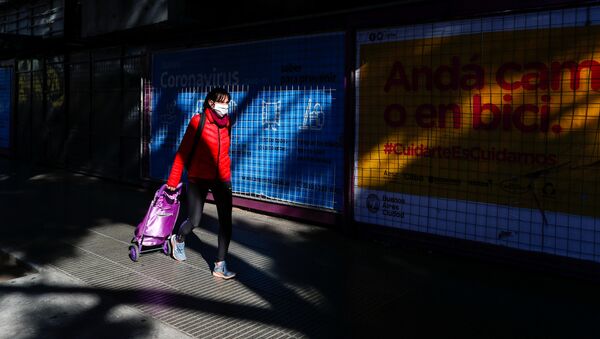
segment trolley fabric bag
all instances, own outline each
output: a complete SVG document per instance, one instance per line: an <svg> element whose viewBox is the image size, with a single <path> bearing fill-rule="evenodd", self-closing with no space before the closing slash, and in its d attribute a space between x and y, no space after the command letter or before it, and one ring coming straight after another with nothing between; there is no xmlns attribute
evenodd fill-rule
<svg viewBox="0 0 600 339"><path fill-rule="evenodd" d="M179 183L175 191L171 193L164 184L156 191L153 199L145 216L135 229L133 238L129 247L129 256L132 261L137 261L142 253L154 251L162 249L165 254L169 255L171 251L169 238L173 230L178 217L180 206L180 197L182 189L182 183ZM200 124L195 134L193 146L186 162L185 167L189 171L189 167L204 126L206 118L205 114L202 114ZM143 250L143 246L152 247L151 249Z"/></svg>
<svg viewBox="0 0 600 339"><path fill-rule="evenodd" d="M129 255L131 260L137 261L141 253L144 253L157 250L161 248L155 248L148 250L142 250L146 246L157 246L161 245L165 254L169 254L170 250L168 238L172 232L178 217L180 205L179 196L181 189L181 183L178 187L178 191L168 197L174 202L170 204L165 197L166 184L163 184L156 193L144 218L137 226L134 232L134 237L129 248Z"/></svg>

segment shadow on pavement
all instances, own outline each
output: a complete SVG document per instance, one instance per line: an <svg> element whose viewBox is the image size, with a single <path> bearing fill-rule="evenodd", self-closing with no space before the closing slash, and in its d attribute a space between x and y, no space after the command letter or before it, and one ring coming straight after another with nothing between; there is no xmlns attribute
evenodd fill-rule
<svg viewBox="0 0 600 339"><path fill-rule="evenodd" d="M600 295L593 284L499 265L420 251L383 247L368 241L345 238L330 230L268 217L255 218L247 211L234 211L233 241L270 260L272 266L260 270L247 259L230 252L228 263L239 275L237 281L270 304L268 308L221 301L165 291L135 288L119 290L38 285L34 287L0 286L0 295L19 293L32 295L81 294L98 296L100 303L73 319L60 324L31 324L56 337L67 336L85 325L90 329L82 337L124 337L146 333L148 329L144 323L107 322L108 314L120 305L151 304L157 306L184 309L293 329L309 337L371 337L386 334L394 337L481 338L543 337L554 338L595 337ZM109 223L120 223L135 226L142 218L154 192L64 172L24 169L17 165L0 160L0 213L3 217L0 244L17 244L23 252L23 259L44 265L75 255L73 247L65 246L61 238L77 239L86 236L90 228ZM188 250L199 252L211 268L216 254L216 245L193 233L187 244ZM291 286L314 290L323 298L316 304L300 295ZM216 236L219 222L205 213L202 229ZM286 231L282 231L274 222L285 222ZM180 219L185 219L186 211L182 208Z"/></svg>
<svg viewBox="0 0 600 339"><path fill-rule="evenodd" d="M109 223L137 224L144 214L153 192L115 184L97 179L55 170L36 170L20 167L1 171L3 179L0 183L0 212L4 217L4 226L0 230L1 244L16 245L19 249L21 258L41 266L54 263L63 258L69 258L76 255L72 246L66 246L62 239L75 240L86 237L90 228ZM239 281L271 304L271 310L198 299L187 295L169 295L174 300L169 306L219 314L230 318L247 319L281 327L293 329L310 337L320 337L333 334L339 329L331 314L323 312L300 297L280 280L246 263L244 259L231 256L230 261L240 275ZM91 321L104 319L108 311L116 305L145 301L140 296L160 297L160 291L146 291L133 289L127 292L89 289L85 292L98 295L103 302L78 316L76 320L66 322L63 328L52 328L51 332L58 336ZM81 293L77 290L35 286L37 287L1 287L2 293L24 293L33 295L43 293ZM197 238L191 237L189 247L192 251L200 247L199 251L211 267L216 251L215 245L206 246ZM206 216L204 222L215 227L217 222ZM105 294L112 294L110 303L106 301ZM136 331L144 329L135 324ZM49 333L50 329L44 329L42 333ZM308 278L302 283L311 284Z"/></svg>

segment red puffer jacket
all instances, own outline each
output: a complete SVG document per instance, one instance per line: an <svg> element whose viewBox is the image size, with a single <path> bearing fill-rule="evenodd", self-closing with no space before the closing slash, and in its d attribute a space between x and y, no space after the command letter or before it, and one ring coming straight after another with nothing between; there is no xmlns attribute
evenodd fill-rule
<svg viewBox="0 0 600 339"><path fill-rule="evenodd" d="M198 179L216 180L226 182L231 180L231 162L229 154L230 141L229 130L230 121L227 116L227 125L219 129L211 113L207 109L204 113L206 116L206 121L192 159L188 173L188 180L193 183ZM168 186L175 187L179 184L186 160L187 160L192 148L195 135L201 119L201 115L197 114L191 119L175 157L167 183Z"/></svg>

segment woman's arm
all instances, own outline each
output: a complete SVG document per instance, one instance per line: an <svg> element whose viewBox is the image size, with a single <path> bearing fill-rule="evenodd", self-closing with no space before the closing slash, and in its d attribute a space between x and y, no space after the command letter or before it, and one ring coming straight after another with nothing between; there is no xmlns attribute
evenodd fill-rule
<svg viewBox="0 0 600 339"><path fill-rule="evenodd" d="M193 138L195 137L196 131L198 127L200 119L200 115L196 114L190 121L187 128L181 143L176 153L171 170L167 183L167 188L171 189L175 189L178 185L180 181L184 168L185 161L190 155L191 150L193 143Z"/></svg>

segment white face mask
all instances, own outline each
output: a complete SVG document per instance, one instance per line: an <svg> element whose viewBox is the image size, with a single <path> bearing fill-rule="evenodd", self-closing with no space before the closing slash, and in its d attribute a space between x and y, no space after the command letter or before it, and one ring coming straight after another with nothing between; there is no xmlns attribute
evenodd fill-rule
<svg viewBox="0 0 600 339"><path fill-rule="evenodd" d="M228 104L220 103L216 102L213 108L213 109L217 114L220 117L222 117L227 114L229 109L229 105Z"/></svg>

